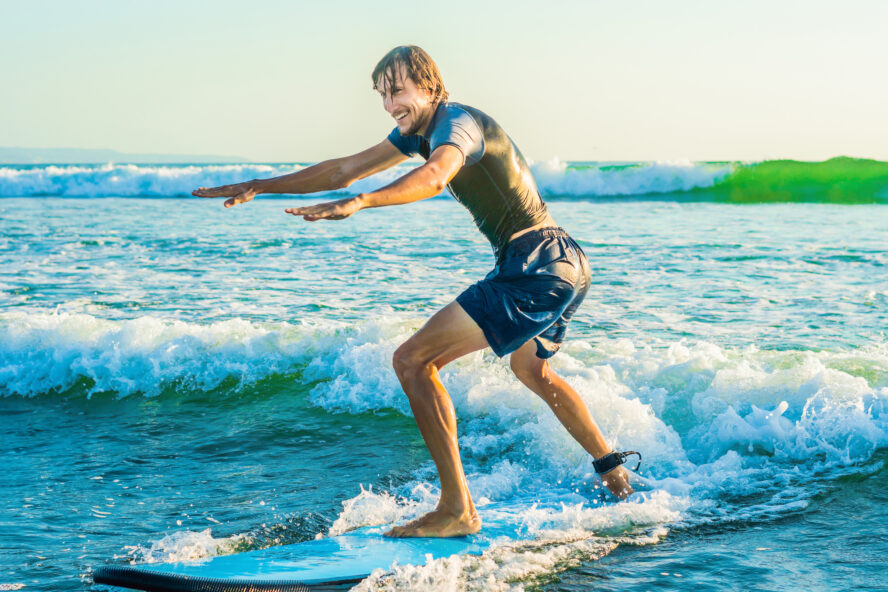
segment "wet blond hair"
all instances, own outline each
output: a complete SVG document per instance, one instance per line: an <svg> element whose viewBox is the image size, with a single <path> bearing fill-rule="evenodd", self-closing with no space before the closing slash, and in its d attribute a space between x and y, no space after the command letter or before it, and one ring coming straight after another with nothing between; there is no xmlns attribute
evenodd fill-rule
<svg viewBox="0 0 888 592"><path fill-rule="evenodd" d="M391 89L395 83L395 78L399 64L403 65L407 76L421 89L428 91L431 95L434 102L446 101L449 95L446 90L438 67L426 51L415 45L397 46L388 52L377 64L372 73L372 80L374 88L378 88L383 79Z"/></svg>

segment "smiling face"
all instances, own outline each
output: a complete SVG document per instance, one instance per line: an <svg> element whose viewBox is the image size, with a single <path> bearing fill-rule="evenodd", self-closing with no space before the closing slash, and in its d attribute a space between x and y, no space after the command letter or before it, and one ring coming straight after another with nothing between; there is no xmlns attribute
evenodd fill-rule
<svg viewBox="0 0 888 592"><path fill-rule="evenodd" d="M376 89L382 97L385 110L394 118L400 134L404 136L423 133L427 128L435 109L436 103L428 90L419 88L416 84L406 73L406 67L402 64L396 64L393 71L387 72L376 81Z"/></svg>

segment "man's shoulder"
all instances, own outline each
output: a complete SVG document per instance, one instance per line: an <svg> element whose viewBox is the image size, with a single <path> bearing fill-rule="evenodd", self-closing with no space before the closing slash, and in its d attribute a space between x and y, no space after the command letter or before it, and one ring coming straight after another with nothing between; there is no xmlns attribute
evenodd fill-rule
<svg viewBox="0 0 888 592"><path fill-rule="evenodd" d="M480 110L474 107L461 103L447 101L441 104L435 117L434 126L434 131L442 131L455 125L465 128L475 129L479 134L493 120Z"/></svg>
<svg viewBox="0 0 888 592"><path fill-rule="evenodd" d="M482 134L495 134L493 135L505 134L505 132L497 121L487 113L475 107L463 103L447 101L440 106L440 110L436 119L436 123L443 122L462 124L472 126L473 123Z"/></svg>
<svg viewBox="0 0 888 592"><path fill-rule="evenodd" d="M487 115L479 109L462 103L447 101L441 105L444 115L453 116L468 115L474 118L483 117L487 117Z"/></svg>
<svg viewBox="0 0 888 592"><path fill-rule="evenodd" d="M429 149L433 151L440 146L447 144L455 146L462 151L468 165L477 163L484 154L485 147L484 130L486 126L483 114L476 109L460 103L445 102L438 107L433 123L428 132L429 136Z"/></svg>

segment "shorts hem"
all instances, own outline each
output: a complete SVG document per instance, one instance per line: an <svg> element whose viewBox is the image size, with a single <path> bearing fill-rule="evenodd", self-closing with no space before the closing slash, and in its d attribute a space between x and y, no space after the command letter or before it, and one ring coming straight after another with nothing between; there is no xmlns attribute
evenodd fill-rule
<svg viewBox="0 0 888 592"><path fill-rule="evenodd" d="M476 310L466 302L470 298L463 298L465 292L457 297L456 301L460 306L477 325L482 331L489 346L496 356L500 358L511 353L503 350L502 344L495 338L495 334L492 328L487 321L486 317L482 316L480 312Z"/></svg>
<svg viewBox="0 0 888 592"><path fill-rule="evenodd" d="M536 346L536 357L543 360L547 360L552 358L560 349L560 343L556 344L556 348L552 350L547 349L542 345L537 336L533 338Z"/></svg>

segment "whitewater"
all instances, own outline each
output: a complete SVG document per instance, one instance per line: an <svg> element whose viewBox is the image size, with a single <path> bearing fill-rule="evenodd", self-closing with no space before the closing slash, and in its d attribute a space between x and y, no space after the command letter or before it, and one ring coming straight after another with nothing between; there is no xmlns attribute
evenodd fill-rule
<svg viewBox="0 0 888 592"><path fill-rule="evenodd" d="M888 203L888 162L841 157L822 162L771 161L759 162L704 162L682 161L618 163L568 162L555 158L529 164L543 198L637 197L644 196L665 199L741 202L806 201L840 203ZM74 197L180 197L189 195L197 186L215 186L288 174L305 168L306 164L226 164L156 165L109 163L100 165L0 165L0 197L43 196ZM371 176L335 192L322 192L317 195L347 194L354 195L388 184L420 164L415 160Z"/></svg>
<svg viewBox="0 0 888 592"><path fill-rule="evenodd" d="M494 257L465 210L446 196L405 206L368 210L341 222L307 223L282 211L319 197L263 199L226 211L218 201L180 197L195 187L290 171L294 165L96 166L0 167L0 360L0 456L7 468L0 519L0 588L30 590L86 590L96 566L199 558L327 536L361 526L405 520L431 508L438 496L436 476L391 365L392 352L430 316L490 269ZM888 583L877 566L888 549L888 470L888 259L883 204L738 204L683 199L690 192L747 184L741 163L568 164L556 161L535 164L535 174L555 219L581 243L592 264L593 286L552 366L576 388L615 447L643 451L641 475L654 490L621 505L565 504L559 511L530 508L521 516L522 540L500 544L479 557L458 557L373 574L358 590L687 590L881 589ZM458 360L441 371L458 413L459 439L471 491L479 505L507 501L555 488L592 495L598 486L590 460L539 400L488 350ZM595 199L645 195L645 200Z"/></svg>
<svg viewBox="0 0 888 592"><path fill-rule="evenodd" d="M239 182L245 179L283 175L301 170L306 164L157 165L119 164L109 163L104 165L78 165L0 166L0 197L27 196L103 197L114 196L164 197L189 195L196 186L214 186ZM650 193L662 193L710 186L730 172L732 166L685 162L603 166L576 166L556 159L531 165L544 195L632 195ZM357 194L390 182L417 166L414 161L358 181L346 190L346 194Z"/></svg>

